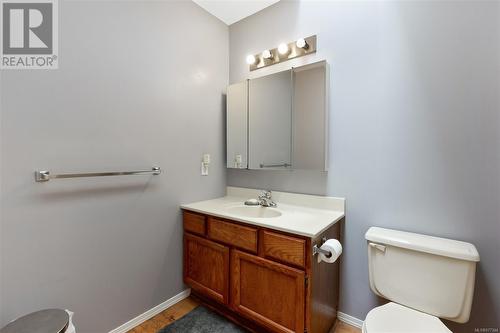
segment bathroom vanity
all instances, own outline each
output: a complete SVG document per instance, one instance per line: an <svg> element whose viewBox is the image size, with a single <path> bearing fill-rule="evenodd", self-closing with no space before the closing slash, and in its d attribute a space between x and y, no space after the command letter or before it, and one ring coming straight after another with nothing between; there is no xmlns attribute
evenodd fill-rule
<svg viewBox="0 0 500 333"><path fill-rule="evenodd" d="M318 262L317 255L313 255L313 245L322 245L323 239L340 238L344 212L344 199L326 197L274 192L272 197L278 204L277 208L244 206L244 201L259 196L257 190L228 187L226 196L222 198L183 205L184 245L184 280L191 288L194 295L211 308L253 331L327 333L335 323L338 304L339 272L339 260L333 263Z"/></svg>

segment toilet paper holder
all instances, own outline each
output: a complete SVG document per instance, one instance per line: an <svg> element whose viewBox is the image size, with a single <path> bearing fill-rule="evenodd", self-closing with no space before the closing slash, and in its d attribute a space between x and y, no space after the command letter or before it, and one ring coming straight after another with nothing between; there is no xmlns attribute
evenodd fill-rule
<svg viewBox="0 0 500 333"><path fill-rule="evenodd" d="M327 241L326 237L323 237L320 245L319 247L316 243L312 248L313 256L320 253L325 255L328 259L329 258L333 255L332 254L330 251L325 250L320 247L320 246Z"/></svg>

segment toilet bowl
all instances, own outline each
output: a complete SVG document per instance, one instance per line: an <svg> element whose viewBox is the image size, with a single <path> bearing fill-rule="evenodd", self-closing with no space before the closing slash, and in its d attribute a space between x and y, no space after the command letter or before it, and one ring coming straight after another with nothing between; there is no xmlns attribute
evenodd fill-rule
<svg viewBox="0 0 500 333"><path fill-rule="evenodd" d="M470 315L475 282L476 265L479 260L479 255L474 245L460 241L382 228L371 227L365 235L368 245L369 278L371 290L377 295L391 301L386 304L372 309L367 315L363 325L363 333L447 333L451 332L439 318L462 323L468 322Z"/></svg>
<svg viewBox="0 0 500 333"><path fill-rule="evenodd" d="M439 318L392 302L386 304L372 309L367 315L362 328L362 333L399 333L403 332L412 333L452 333L443 323Z"/></svg>

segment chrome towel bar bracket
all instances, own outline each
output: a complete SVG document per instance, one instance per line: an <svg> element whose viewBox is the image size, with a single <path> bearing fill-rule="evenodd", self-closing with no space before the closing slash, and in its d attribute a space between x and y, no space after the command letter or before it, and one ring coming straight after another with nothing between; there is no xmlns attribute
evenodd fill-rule
<svg viewBox="0 0 500 333"><path fill-rule="evenodd" d="M48 171L35 171L35 182L46 182L52 179L65 179L72 178L95 177L111 176L134 175L157 175L161 174L161 167L152 167L151 170L125 171L102 172L88 173L82 173L60 174L52 174Z"/></svg>

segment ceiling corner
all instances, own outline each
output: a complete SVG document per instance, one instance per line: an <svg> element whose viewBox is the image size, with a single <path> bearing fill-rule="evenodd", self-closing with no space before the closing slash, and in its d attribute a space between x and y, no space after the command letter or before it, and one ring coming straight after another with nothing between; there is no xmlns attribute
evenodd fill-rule
<svg viewBox="0 0 500 333"><path fill-rule="evenodd" d="M237 22L262 10L280 1L281 0L191 0L196 4L229 26L230 25Z"/></svg>

